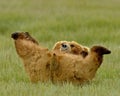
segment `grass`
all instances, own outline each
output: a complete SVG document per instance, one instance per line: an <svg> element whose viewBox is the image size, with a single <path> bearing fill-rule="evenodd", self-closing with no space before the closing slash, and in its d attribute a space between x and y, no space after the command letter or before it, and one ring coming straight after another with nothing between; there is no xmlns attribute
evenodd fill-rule
<svg viewBox="0 0 120 96"><path fill-rule="evenodd" d="M120 62L119 58L120 50L120 11L119 13L120 5L120 0L49 0L51 1L45 0L10 0L12 1L6 0L1 0L0 3L0 61L0 96L58 96L119 96L120 92ZM25 72L22 62L16 53L13 41L10 36L14 31L28 31L33 36L38 39L41 44L51 49L54 43L60 40L68 40L72 41L73 40L79 42L79 43L90 47L97 44L105 46L111 50L112 54L104 57L104 61L102 65L99 69L93 81L89 84L81 86L75 86L71 84L66 83L62 85L55 85L50 82L46 83L42 83L40 82L36 84L32 84L29 80L28 76Z"/></svg>

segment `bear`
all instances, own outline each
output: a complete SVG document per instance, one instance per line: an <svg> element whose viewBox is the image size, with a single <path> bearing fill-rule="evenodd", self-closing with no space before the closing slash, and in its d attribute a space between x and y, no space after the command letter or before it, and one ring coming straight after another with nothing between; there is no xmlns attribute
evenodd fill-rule
<svg viewBox="0 0 120 96"><path fill-rule="evenodd" d="M51 81L54 83L59 83L70 82L74 84L80 85L90 81L94 78L97 71L103 61L103 55L106 54L110 54L111 52L110 50L104 47L99 45L93 46L90 48L88 53L84 58L79 55L66 53L62 52L58 52L58 50L48 50L48 48L45 48L37 43L36 43L37 41L29 34L25 32L16 32L11 35L11 36L14 40L15 46L17 53L22 60L24 64L24 67L26 71L30 78L31 82L35 83L41 81L39 82L44 82ZM63 51L61 50L59 50L59 51ZM69 47L69 44L68 45Z"/></svg>

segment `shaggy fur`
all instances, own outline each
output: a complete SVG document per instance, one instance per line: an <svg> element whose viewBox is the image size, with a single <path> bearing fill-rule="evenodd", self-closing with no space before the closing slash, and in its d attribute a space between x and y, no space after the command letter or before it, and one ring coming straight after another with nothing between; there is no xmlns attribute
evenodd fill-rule
<svg viewBox="0 0 120 96"><path fill-rule="evenodd" d="M27 34L23 32L19 32L21 33L13 33L12 36L13 40L14 38L16 50L18 54L23 61L25 69L29 76L31 81L34 82L40 81L45 82L50 80L53 82L71 82L74 84L82 84L92 79L95 75L103 60L103 55L105 54L109 54L110 52L108 49L101 46L94 46L89 50L89 54L84 57L84 58L80 55L64 53L65 52L59 52L55 50L50 51L46 48L44 48L36 43L37 41L33 38ZM36 42L33 41L35 40Z"/></svg>

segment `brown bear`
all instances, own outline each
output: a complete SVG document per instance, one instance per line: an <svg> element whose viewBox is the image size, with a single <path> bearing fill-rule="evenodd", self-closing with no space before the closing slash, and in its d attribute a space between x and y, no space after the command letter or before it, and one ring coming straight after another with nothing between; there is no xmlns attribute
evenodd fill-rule
<svg viewBox="0 0 120 96"><path fill-rule="evenodd" d="M94 46L89 50L89 54L87 55L83 58L79 55L74 54L70 54L62 52L58 52L55 50L49 51L48 49L41 46L36 43L37 41L26 33L27 32L17 32L12 34L12 38L14 39L15 43L16 50L18 54L23 61L25 69L29 76L32 82L36 82L38 81L45 82L50 80L53 82L71 82L74 84L82 84L87 81L92 80L101 64L103 60L103 55L105 54L109 54L111 51L101 46Z"/></svg>

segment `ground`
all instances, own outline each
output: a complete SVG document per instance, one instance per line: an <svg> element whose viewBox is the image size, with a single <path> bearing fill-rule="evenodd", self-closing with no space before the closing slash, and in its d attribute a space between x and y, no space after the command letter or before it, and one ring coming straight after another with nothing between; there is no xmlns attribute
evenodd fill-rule
<svg viewBox="0 0 120 96"><path fill-rule="evenodd" d="M1 0L0 3L0 32L0 95L5 96L14 96L18 95L26 96L24 95L35 96L52 96L57 94L59 96L89 96L95 96L93 95L100 96L119 96L120 92L120 79L119 81L120 75L120 62L119 58L120 50L120 45L119 47L120 41L119 39L120 35L120 11L119 13L120 5L120 1L118 0L60 0L52 0L48 2L48 0L42 0L40 1L36 0L32 1L24 0ZM81 44L91 47L93 45L98 44L103 45L108 48L112 51L112 55L105 56L105 58L102 65L98 71L94 80L89 84L82 86L83 87L78 86L74 86L71 84L55 85L50 82L49 83L45 83L31 84L28 78L27 74L25 74L24 68L21 61L17 55L14 46L13 41L10 37L11 33L16 31L27 31L31 34L43 45L51 49L54 43L60 40L76 41Z"/></svg>

